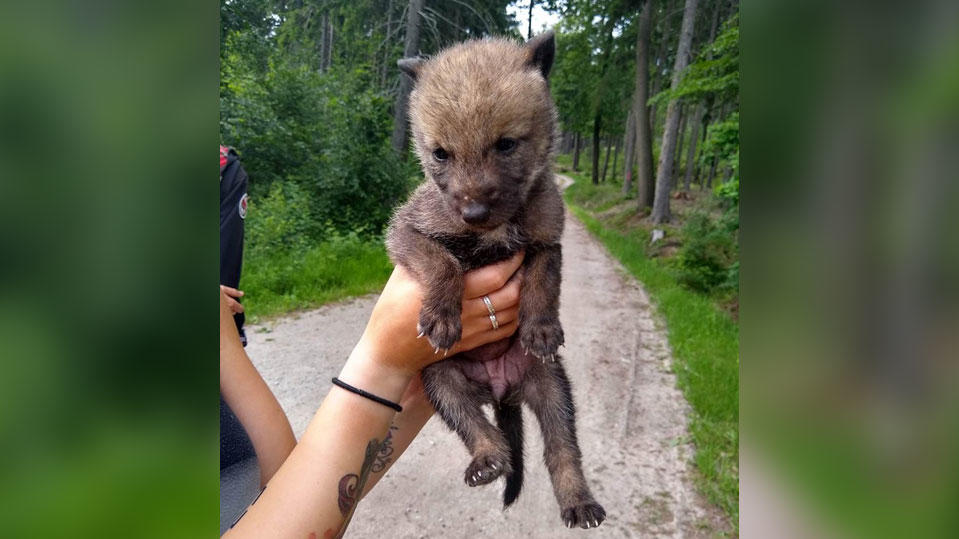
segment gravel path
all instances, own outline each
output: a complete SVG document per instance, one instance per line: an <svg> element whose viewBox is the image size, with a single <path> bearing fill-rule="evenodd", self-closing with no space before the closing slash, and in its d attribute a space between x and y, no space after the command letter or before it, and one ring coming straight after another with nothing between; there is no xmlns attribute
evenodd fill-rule
<svg viewBox="0 0 959 539"><path fill-rule="evenodd" d="M502 480L486 487L468 488L461 476L470 459L464 445L435 416L390 471L358 508L347 536L403 538L438 537L505 537L546 538L579 536L604 537L714 537L731 528L725 518L695 490L686 417L689 409L670 370L671 359L665 329L652 310L647 294L569 213L563 241L564 261L560 317L566 332L565 364L572 382L585 472L597 499L607 509L608 520L597 530L568 530L563 526L541 456L542 444L535 418L525 410L527 469L523 491L518 501L505 513L501 508ZM248 328L248 353L280 401L298 437L302 433L364 327L377 296L365 296Z"/></svg>

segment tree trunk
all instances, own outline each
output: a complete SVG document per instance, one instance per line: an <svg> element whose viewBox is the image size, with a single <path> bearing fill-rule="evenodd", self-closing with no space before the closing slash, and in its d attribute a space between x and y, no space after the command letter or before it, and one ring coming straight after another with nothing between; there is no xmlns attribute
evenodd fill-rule
<svg viewBox="0 0 959 539"><path fill-rule="evenodd" d="M614 146L613 163L611 176L614 180L618 164L618 156L620 149L621 143L618 136L616 142Z"/></svg>
<svg viewBox="0 0 959 539"><path fill-rule="evenodd" d="M635 139L635 122L634 107L631 106L628 113L625 137L624 160L624 171L623 196L628 195L632 186L632 168L634 159ZM635 104L635 91L633 101Z"/></svg>
<svg viewBox="0 0 959 539"><path fill-rule="evenodd" d="M703 143L705 139L706 129L708 122L708 112L712 102L712 98L708 98L705 105L698 104L693 114L693 123L691 129L684 181L684 190L689 191L691 182L696 181L702 190L703 184L699 181L698 174L699 169L696 157L697 145L699 141L699 131L702 127ZM725 2L717 2L714 10L709 33L705 46L709 47L715 39L717 31L720 14L724 7ZM713 57L711 50L706 57L711 61Z"/></svg>
<svg viewBox="0 0 959 539"><path fill-rule="evenodd" d="M606 181L609 162L612 144L612 139L608 137L607 142L604 162L602 170L601 183Z"/></svg>
<svg viewBox="0 0 959 539"><path fill-rule="evenodd" d="M573 170L579 172L579 164L581 144L581 135L577 132L574 137L574 147L573 166Z"/></svg>
<svg viewBox="0 0 959 539"><path fill-rule="evenodd" d="M393 149L405 159L408 153L408 104L413 82L406 74L400 74L401 82L394 109L394 125L391 140ZM404 50L404 58L414 57L418 52L420 28L420 12L423 7L424 0L409 0L408 12Z"/></svg>
<svg viewBox="0 0 959 539"><path fill-rule="evenodd" d="M325 59L327 55L326 51L327 43L328 22L329 16L328 12L321 15L320 26L320 41L318 49L319 71L322 72L326 71Z"/></svg>
<svg viewBox="0 0 959 539"><path fill-rule="evenodd" d="M707 177L706 184L706 188L709 189L712 187L712 181L714 177L716 169L717 161L715 157L713 157L711 163L710 169Z"/></svg>
<svg viewBox="0 0 959 539"><path fill-rule="evenodd" d="M663 76L662 69L659 64L660 58L665 62L664 53L667 49L668 39L675 34L664 27L663 36L661 40L657 43L657 47L651 59L652 64L655 66L654 71L654 75L649 81L649 85L653 86L648 94L650 97L657 95L661 88ZM655 130L657 122L657 105L654 104L649 107L650 110L649 115L651 129ZM664 7L667 14L660 23L664 25L668 24L669 17L668 13L672 11L672 2L668 2ZM649 52L649 38L647 38L647 56ZM651 62L648 59L647 66ZM654 1L648 0L647 3Z"/></svg>
<svg viewBox="0 0 959 539"><path fill-rule="evenodd" d="M535 2L534 0L530 0L529 6L528 19L528 26L527 41L532 37L532 25L533 9Z"/></svg>
<svg viewBox="0 0 959 539"><path fill-rule="evenodd" d="M599 180L599 165L601 138L600 139L602 117L598 111L594 119L593 129L592 148L591 160L592 168L591 174L592 176L592 183L598 186Z"/></svg>
<svg viewBox="0 0 959 539"><path fill-rule="evenodd" d="M637 46L636 75L633 109L634 121L636 130L635 141L636 148L635 152L637 164L637 197L639 212L652 205L654 190L652 160L652 134L650 124L650 109L647 104L649 97L649 47L652 10L652 0L647 0L640 16L639 27L637 35Z"/></svg>
<svg viewBox="0 0 959 539"><path fill-rule="evenodd" d="M677 149L674 158L674 171L678 174L681 169L681 162L682 152L685 141L685 136L688 119L688 113L687 108L684 104L681 110L681 120L678 137Z"/></svg>
<svg viewBox="0 0 959 539"><path fill-rule="evenodd" d="M692 124L689 139L689 146L685 165L684 190L689 192L691 180L697 170L696 155L697 145L702 112L700 106L697 106L692 113Z"/></svg>
<svg viewBox="0 0 959 539"><path fill-rule="evenodd" d="M380 88L385 88L387 81L387 75L389 71L390 45L392 42L393 16L393 6L394 0L389 0L387 10L387 17L385 42L383 58L380 68Z"/></svg>
<svg viewBox="0 0 959 539"><path fill-rule="evenodd" d="M327 34L328 36L328 44L326 50L327 55L326 58L326 70L330 69L332 65L332 52L334 41L334 28L332 22L332 18L328 16L327 18L328 30Z"/></svg>
<svg viewBox="0 0 959 539"><path fill-rule="evenodd" d="M652 221L657 224L670 221L671 217L669 204L673 172L672 160L675 150L679 126L680 103L674 99L669 102L667 110L666 125L664 131L656 182L656 190L653 208ZM676 89L688 64L696 11L698 0L686 0L680 37L673 71L672 88Z"/></svg>

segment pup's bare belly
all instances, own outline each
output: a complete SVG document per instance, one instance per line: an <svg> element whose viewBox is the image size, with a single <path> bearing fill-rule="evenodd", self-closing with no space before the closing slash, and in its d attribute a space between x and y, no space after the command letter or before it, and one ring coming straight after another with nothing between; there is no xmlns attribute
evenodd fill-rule
<svg viewBox="0 0 959 539"><path fill-rule="evenodd" d="M501 400L509 388L519 385L528 369L535 360L534 356L524 354L517 340L507 339L487 344L460 355L454 360L459 362L462 370L468 378L478 383L490 386L494 396L497 400Z"/></svg>

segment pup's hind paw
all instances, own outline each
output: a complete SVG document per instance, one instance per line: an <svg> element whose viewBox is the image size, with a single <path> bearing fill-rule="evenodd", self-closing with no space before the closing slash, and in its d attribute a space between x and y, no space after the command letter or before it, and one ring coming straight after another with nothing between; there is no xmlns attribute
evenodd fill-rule
<svg viewBox="0 0 959 539"><path fill-rule="evenodd" d="M593 501L564 509L561 513L561 517L568 528L574 528L579 527L585 529L598 527L606 518L606 513L603 507Z"/></svg>
<svg viewBox="0 0 959 539"><path fill-rule="evenodd" d="M472 487L491 483L503 474L511 471L510 466L507 460L498 456L489 455L476 457L467 468L465 474L465 480L468 485Z"/></svg>
<svg viewBox="0 0 959 539"><path fill-rule="evenodd" d="M564 344L564 332L558 319L532 321L520 326L520 343L525 351L540 359L553 361L560 345Z"/></svg>
<svg viewBox="0 0 959 539"><path fill-rule="evenodd" d="M433 347L439 350L449 350L456 342L460 340L462 331L460 313L449 309L428 310L424 308L421 312L417 329L420 334L426 336Z"/></svg>

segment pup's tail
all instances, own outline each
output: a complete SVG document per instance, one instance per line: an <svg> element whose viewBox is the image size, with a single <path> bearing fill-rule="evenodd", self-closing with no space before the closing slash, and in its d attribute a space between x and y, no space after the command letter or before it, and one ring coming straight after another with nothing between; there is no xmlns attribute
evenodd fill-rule
<svg viewBox="0 0 959 539"><path fill-rule="evenodd" d="M512 472L505 476L504 508L509 506L517 499L522 487L524 469L523 462L523 427L521 406L503 403L495 407L495 417L499 428L506 438L509 447Z"/></svg>

